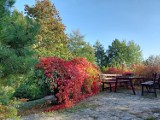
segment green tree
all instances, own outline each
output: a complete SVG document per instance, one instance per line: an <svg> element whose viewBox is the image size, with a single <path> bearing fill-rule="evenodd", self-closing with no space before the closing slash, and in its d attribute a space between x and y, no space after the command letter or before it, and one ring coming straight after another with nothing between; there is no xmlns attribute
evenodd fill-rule
<svg viewBox="0 0 160 120"><path fill-rule="evenodd" d="M15 107L14 106L14 102L10 101L13 96L14 93L16 88L21 84L21 80L24 80L28 74L34 67L35 62L37 61L35 57L34 56L34 51L32 50L32 46L35 40L35 36L38 30L38 26L34 21L27 17L24 17L23 14L22 14L15 10L12 12L10 11L14 2L14 0L0 0L0 119L17 119L16 114L17 116L17 111Z"/></svg>
<svg viewBox="0 0 160 120"><path fill-rule="evenodd" d="M65 27L62 23L61 17L59 16L59 12L57 11L55 6L49 1L51 0L37 0L35 5L31 7L30 8L27 4L25 7L25 10L28 16L29 16L35 19L40 25L40 29L36 37L36 42L34 45L34 47L40 57L53 56L62 57L60 58L68 59L71 55L67 47L67 36L65 33Z"/></svg>
<svg viewBox="0 0 160 120"><path fill-rule="evenodd" d="M69 48L74 58L75 57L84 57L89 61L93 63L95 63L95 59L94 61L95 58L94 51L93 47L88 44L90 43L85 42L84 37L77 29L76 31L72 31L72 32L69 36L68 48Z"/></svg>
<svg viewBox="0 0 160 120"><path fill-rule="evenodd" d="M96 41L95 45L92 47L94 47L95 55L95 60L99 67L101 68L107 66L107 58L104 47L103 46L99 41Z"/></svg>
<svg viewBox="0 0 160 120"><path fill-rule="evenodd" d="M7 15L11 14L10 13L10 10L9 10L15 2L15 0L0 0L0 21L1 23L6 20ZM0 31L2 28L3 24L0 24Z"/></svg>
<svg viewBox="0 0 160 120"><path fill-rule="evenodd" d="M140 46L134 43L134 41L129 41L127 44L127 42L123 40L124 41L118 41L120 40L116 39L112 42L112 45L110 45L108 51L107 49L108 65L111 66L120 66L124 63L127 64L131 64L138 63L142 61L142 55L141 51Z"/></svg>
<svg viewBox="0 0 160 120"><path fill-rule="evenodd" d="M142 62L143 58L142 55L142 51L139 45L137 44L133 41L128 41L127 46L127 60L126 58L127 61L126 62L130 64L138 63Z"/></svg>
<svg viewBox="0 0 160 120"><path fill-rule="evenodd" d="M14 81L13 83L14 77L17 78L21 75L27 74L34 66L36 59L33 55L34 55L34 51L33 51L31 46L32 46L35 40L35 36L37 32L38 28L38 25L28 17L24 17L23 14L22 14L15 10L11 15L6 5L7 0L0 5L4 7L3 9L4 11L3 16L1 16L0 25L1 29L0 30L0 77L2 82L4 82L3 80L9 76L11 75L15 76L10 79L11 81L12 79L12 84L16 84ZM9 79L5 80L8 81L8 80Z"/></svg>
<svg viewBox="0 0 160 120"><path fill-rule="evenodd" d="M154 56L155 55L150 55L145 61L144 63L147 65L154 66L159 66L160 64L160 55Z"/></svg>

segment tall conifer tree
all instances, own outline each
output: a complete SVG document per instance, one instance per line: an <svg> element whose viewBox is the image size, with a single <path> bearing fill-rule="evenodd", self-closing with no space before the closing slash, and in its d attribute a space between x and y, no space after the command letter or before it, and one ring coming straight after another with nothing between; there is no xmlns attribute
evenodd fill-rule
<svg viewBox="0 0 160 120"><path fill-rule="evenodd" d="M38 30L38 26L34 21L27 17L24 17L23 14L22 14L15 10L11 13L9 9L11 8L14 2L13 0L9 1L10 0L4 0L0 2L1 7L0 8L3 12L4 13L0 14L1 17L0 22L0 56L0 78L5 78L10 75L12 75L16 76L19 74L25 74L33 68L36 60L34 56L33 57L34 51L32 50L32 46L35 40L35 36Z"/></svg>
<svg viewBox="0 0 160 120"><path fill-rule="evenodd" d="M95 60L98 65L100 68L108 66L107 65L107 58L104 47L103 46L99 41L96 41L95 45L92 47L94 47L95 55Z"/></svg>

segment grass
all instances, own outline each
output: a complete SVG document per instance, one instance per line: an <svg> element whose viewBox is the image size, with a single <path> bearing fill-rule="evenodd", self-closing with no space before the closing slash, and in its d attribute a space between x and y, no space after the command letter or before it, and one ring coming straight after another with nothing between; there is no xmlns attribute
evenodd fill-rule
<svg viewBox="0 0 160 120"><path fill-rule="evenodd" d="M58 111L61 112L65 112L74 113L78 111L86 109L86 108L95 109L99 106L98 105L85 103L86 102L81 102L83 103L78 103L78 104L68 109L60 110Z"/></svg>
<svg viewBox="0 0 160 120"><path fill-rule="evenodd" d="M24 116L32 114L40 113L44 112L47 108L49 106L42 106L38 105L29 109L19 110L18 113L19 116Z"/></svg>
<svg viewBox="0 0 160 120"><path fill-rule="evenodd" d="M74 106L70 108L61 110L54 111L54 113L74 113L78 111L83 110L87 108L94 109L96 109L98 105L86 103L87 102L83 101L79 103L78 103ZM18 115L20 116L24 116L32 114L41 113L42 113L49 107L53 105L42 105L44 106L40 105L36 105L38 106L35 106L29 109L22 109L18 111ZM53 113L53 110L52 112L44 113L49 115Z"/></svg>
<svg viewBox="0 0 160 120"><path fill-rule="evenodd" d="M156 118L152 116L150 117L149 117L145 120L156 120Z"/></svg>

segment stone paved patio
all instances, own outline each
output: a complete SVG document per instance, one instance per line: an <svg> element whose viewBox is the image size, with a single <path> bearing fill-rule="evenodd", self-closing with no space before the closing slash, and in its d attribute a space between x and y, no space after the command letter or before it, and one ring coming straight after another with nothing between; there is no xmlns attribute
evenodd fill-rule
<svg viewBox="0 0 160 120"><path fill-rule="evenodd" d="M138 95L132 95L132 91L124 90L125 91L120 91L116 93L112 92L108 92L104 91L97 95L89 98L81 102L74 107L70 109L62 111L47 113L34 114L22 117L23 120L160 120L160 91L158 91L158 97L156 98L152 95L146 95L142 97L140 93L140 91L136 91Z"/></svg>

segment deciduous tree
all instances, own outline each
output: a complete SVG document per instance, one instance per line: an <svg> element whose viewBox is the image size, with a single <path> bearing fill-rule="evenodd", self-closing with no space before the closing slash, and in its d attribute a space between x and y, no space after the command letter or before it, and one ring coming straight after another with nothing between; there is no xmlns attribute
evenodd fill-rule
<svg viewBox="0 0 160 120"><path fill-rule="evenodd" d="M89 61L93 63L95 63L95 62L94 58L95 60L94 50L92 46L90 45L88 44L90 43L85 42L84 37L85 36L81 35L80 31L76 30L77 31L73 31L69 36L69 40L68 47L70 50L74 58L75 57L83 57L87 59Z"/></svg>
<svg viewBox="0 0 160 120"><path fill-rule="evenodd" d="M160 55L154 56L155 55L150 55L145 61L146 66L147 65L154 66L160 66Z"/></svg>
<svg viewBox="0 0 160 120"><path fill-rule="evenodd" d="M70 53L66 46L67 44L67 37L65 33L65 27L62 23L62 21L58 11L57 11L55 6L49 1L51 0L36 0L36 4L35 5L31 7L27 5L25 6L25 10L28 16L29 16L37 21L40 25L40 29L36 37L36 42L34 45L34 47L40 57L47 56L55 56L67 59L70 55Z"/></svg>
<svg viewBox="0 0 160 120"><path fill-rule="evenodd" d="M127 64L131 64L138 63L142 61L142 52L140 48L140 46L135 43L133 42L135 41L129 41L128 44L125 40L121 41L117 40L119 39L115 39L112 43L112 45L110 45L108 51L107 49L108 65L111 66L120 66L124 63Z"/></svg>

